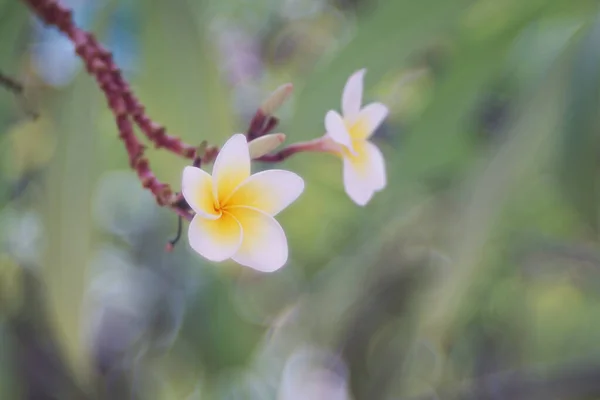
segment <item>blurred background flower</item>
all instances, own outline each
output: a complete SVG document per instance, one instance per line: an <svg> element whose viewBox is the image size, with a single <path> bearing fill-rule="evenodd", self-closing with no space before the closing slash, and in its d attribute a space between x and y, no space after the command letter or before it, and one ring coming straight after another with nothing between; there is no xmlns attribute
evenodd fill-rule
<svg viewBox="0 0 600 400"><path fill-rule="evenodd" d="M293 400L306 399L323 400L327 399L334 400L349 400L347 381L347 372L344 363L334 355L323 350L307 348L301 348L290 357L284 369L278 397L279 400Z"/></svg>

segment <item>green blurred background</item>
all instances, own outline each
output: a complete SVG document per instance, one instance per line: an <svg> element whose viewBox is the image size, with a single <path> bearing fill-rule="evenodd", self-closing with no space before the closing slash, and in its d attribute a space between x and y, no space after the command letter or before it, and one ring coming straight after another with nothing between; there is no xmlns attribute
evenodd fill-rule
<svg viewBox="0 0 600 400"><path fill-rule="evenodd" d="M96 33L113 53L151 117L188 142L221 145L233 132L243 132L260 103L280 84L292 81L296 91L277 115L290 143L322 136L326 111L339 108L343 86L350 73L366 67L365 100L387 103L391 114L373 139L386 156L389 185L364 208L354 205L343 191L340 161L323 154L299 154L280 165L305 177L306 191L279 219L290 238L290 261L281 271L263 275L230 263L211 264L193 253L184 239L171 254L163 249L178 227L174 213L158 207L128 167L127 156L102 94L74 56L72 46L54 30L43 28L20 1L0 0L0 71L24 83L23 96L0 86L0 399L275 399L279 400L414 399L600 399L600 216L600 3L590 0L70 0L78 24ZM164 151L148 150L155 174L178 190L184 161ZM256 164L254 170L273 166Z"/></svg>

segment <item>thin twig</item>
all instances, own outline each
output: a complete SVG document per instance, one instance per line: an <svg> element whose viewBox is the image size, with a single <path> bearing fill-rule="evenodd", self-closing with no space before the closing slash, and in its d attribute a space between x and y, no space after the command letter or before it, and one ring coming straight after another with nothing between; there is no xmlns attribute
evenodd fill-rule
<svg viewBox="0 0 600 400"><path fill-rule="evenodd" d="M174 249L174 247L180 239L182 235L182 218L180 215L178 218L178 225L176 235L173 239L169 240L169 241L166 247L166 250L170 252Z"/></svg>
<svg viewBox="0 0 600 400"><path fill-rule="evenodd" d="M25 112L30 118L34 120L38 118L39 116L37 112L31 109L26 98L24 93L25 91L23 84L11 77L5 74L0 71L0 86L2 86L7 90L11 92L16 96L19 101L21 106Z"/></svg>
<svg viewBox="0 0 600 400"><path fill-rule="evenodd" d="M15 94L19 95L23 93L24 89L23 85L19 82L13 78L10 77L6 75L0 71L0 86L4 87Z"/></svg>

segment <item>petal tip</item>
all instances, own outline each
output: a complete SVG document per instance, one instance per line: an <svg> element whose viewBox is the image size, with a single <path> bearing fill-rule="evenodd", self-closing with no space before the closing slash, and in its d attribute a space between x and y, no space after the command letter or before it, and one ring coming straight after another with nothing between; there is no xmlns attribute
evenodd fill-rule
<svg viewBox="0 0 600 400"><path fill-rule="evenodd" d="M360 191L358 191L349 187L346 187L346 193L355 204L361 207L365 207L369 203L373 197L375 190L373 189L368 190L364 189Z"/></svg>
<svg viewBox="0 0 600 400"><path fill-rule="evenodd" d="M389 112L389 107L383 103L379 102L378 103L374 103L376 104L380 107L382 111L380 112L383 114L383 118L385 118L388 116Z"/></svg>
<svg viewBox="0 0 600 400"><path fill-rule="evenodd" d="M304 191L306 186L303 178L297 174L293 173L290 174L292 175L290 175L295 182L295 189L297 193L293 201L297 200Z"/></svg>
<svg viewBox="0 0 600 400"><path fill-rule="evenodd" d="M363 68L356 71L349 77L348 82L350 82L350 80L354 80L361 84L361 95L362 93L362 86L367 70L366 68Z"/></svg>
<svg viewBox="0 0 600 400"><path fill-rule="evenodd" d="M246 141L246 136L242 133L236 133L232 135L230 139L241 140L243 138L244 141Z"/></svg>
<svg viewBox="0 0 600 400"><path fill-rule="evenodd" d="M325 116L325 120L332 118L342 118L340 114L337 111L333 110L328 110Z"/></svg>
<svg viewBox="0 0 600 400"><path fill-rule="evenodd" d="M188 165L183 168L183 172L182 174L183 176L187 176L191 174L196 173L196 170L200 170L200 168L189 165Z"/></svg>
<svg viewBox="0 0 600 400"><path fill-rule="evenodd" d="M363 68L356 71L349 76L345 84L342 95L342 111L345 118L354 118L360 110L362 100L364 79L364 75L366 72L366 68Z"/></svg>
<svg viewBox="0 0 600 400"><path fill-rule="evenodd" d="M238 254L234 254L231 259L241 265L252 269L259 272L266 273L271 273L281 269L285 266L288 260L288 251L287 246L282 253L273 258L267 257L260 260L253 257L252 259L248 259Z"/></svg>
<svg viewBox="0 0 600 400"><path fill-rule="evenodd" d="M286 265L287 261L287 258L283 263L274 265L243 265L254 270L258 272L267 273L273 273L281 269ZM244 264L239 264L242 265Z"/></svg>
<svg viewBox="0 0 600 400"><path fill-rule="evenodd" d="M245 135L241 133L235 133L224 143L221 150L218 155L220 155L225 152L224 150L229 147L233 147L232 146L245 144L247 146L248 144L247 139Z"/></svg>
<svg viewBox="0 0 600 400"><path fill-rule="evenodd" d="M305 187L305 180L300 176L296 174L295 174L298 179L299 183L299 191L302 193L304 191Z"/></svg>
<svg viewBox="0 0 600 400"><path fill-rule="evenodd" d="M356 205L360 206L361 207L366 207L370 200L370 198L368 199L362 199L358 200L356 199L352 199Z"/></svg>

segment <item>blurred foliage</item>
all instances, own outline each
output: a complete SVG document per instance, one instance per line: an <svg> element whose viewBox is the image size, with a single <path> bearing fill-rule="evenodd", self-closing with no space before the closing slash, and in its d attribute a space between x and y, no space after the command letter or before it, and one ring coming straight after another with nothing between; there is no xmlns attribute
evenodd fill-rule
<svg viewBox="0 0 600 400"><path fill-rule="evenodd" d="M600 10L594 0L373 0L147 1L69 0L79 23L97 33L113 52L152 118L188 142L222 144L232 133L244 131L249 119L268 93L288 80L295 85L293 98L277 113L289 143L321 136L326 111L339 108L343 83L354 70L366 68L365 99L389 104L391 114L374 138L386 157L389 186L364 208L356 207L343 192L340 162L323 154L299 154L281 165L305 177L306 193L280 217L290 243L289 265L274 274L258 274L231 263L211 264L191 252L184 240L172 254L163 249L176 230L176 216L156 205L131 172L111 114L93 80L82 70L69 45L55 31L38 26L21 2L0 0L0 71L24 83L27 102L0 86L0 399L344 399L457 398L472 399L572 399L600 397L600 279L598 162L599 158ZM147 151L157 176L177 188L184 162L163 151ZM41 118L30 120L24 107L33 107Z"/></svg>

